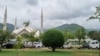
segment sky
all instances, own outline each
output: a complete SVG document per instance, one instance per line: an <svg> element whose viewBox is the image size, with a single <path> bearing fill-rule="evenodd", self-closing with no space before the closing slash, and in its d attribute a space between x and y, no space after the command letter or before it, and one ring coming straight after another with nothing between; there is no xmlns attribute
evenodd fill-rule
<svg viewBox="0 0 100 56"><path fill-rule="evenodd" d="M4 14L5 7L7 6L7 22L13 24L14 24L14 21L17 16L17 27L21 27L23 26L23 22L30 20L30 26L36 28L40 29L38 28L40 28L41 12L41 8L43 8L44 20L44 28L51 28L59 26L65 24L69 24L73 23L78 24L86 28L87 29L91 28L92 29L100 29L100 24L99 20L93 20L87 21L87 19L95 13L96 9L95 7L100 6L100 0L0 0L0 20L1 24L3 22Z"/></svg>

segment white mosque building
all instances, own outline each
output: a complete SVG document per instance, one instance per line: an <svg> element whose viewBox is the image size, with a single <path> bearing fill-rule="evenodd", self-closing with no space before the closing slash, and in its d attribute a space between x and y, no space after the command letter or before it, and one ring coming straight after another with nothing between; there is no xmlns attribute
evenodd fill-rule
<svg viewBox="0 0 100 56"><path fill-rule="evenodd" d="M29 25L21 27L17 29L16 26L17 28L17 19L15 19L15 23L13 32L11 33L14 34L17 36L20 36L25 33L30 33L34 32L34 36L37 37L43 32L43 8L41 11L41 30L36 29L29 26ZM3 31L7 31L7 6L5 9L4 20L4 22L3 25L4 23L3 27ZM29 23L29 22L28 21L28 23Z"/></svg>
<svg viewBox="0 0 100 56"><path fill-rule="evenodd" d="M12 34L15 34L16 36L21 36L23 34L26 33L27 35L28 33L34 33L34 35L35 37L39 37L40 34L40 31L38 29L33 28L29 26L23 26L23 27L17 29L15 28L14 31L12 32ZM15 26L16 27L16 26Z"/></svg>

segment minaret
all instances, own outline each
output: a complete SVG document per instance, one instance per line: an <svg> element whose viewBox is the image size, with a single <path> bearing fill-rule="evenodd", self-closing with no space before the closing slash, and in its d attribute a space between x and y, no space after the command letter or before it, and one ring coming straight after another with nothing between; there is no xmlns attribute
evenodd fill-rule
<svg viewBox="0 0 100 56"><path fill-rule="evenodd" d="M40 29L41 32L39 33L43 33L43 8L41 8L41 31Z"/></svg>
<svg viewBox="0 0 100 56"><path fill-rule="evenodd" d="M5 9L4 20L3 27L3 31L6 31L7 29L7 5Z"/></svg>
<svg viewBox="0 0 100 56"><path fill-rule="evenodd" d="M17 28L17 18L16 16L15 21L14 30L18 29Z"/></svg>

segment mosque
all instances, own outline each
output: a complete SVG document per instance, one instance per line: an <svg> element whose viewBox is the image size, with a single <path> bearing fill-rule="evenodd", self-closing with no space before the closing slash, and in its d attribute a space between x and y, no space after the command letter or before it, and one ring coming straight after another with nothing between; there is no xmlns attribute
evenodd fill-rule
<svg viewBox="0 0 100 56"><path fill-rule="evenodd" d="M25 23L28 23L22 27L18 28L17 30L16 26L17 28L17 18L15 18L14 30L13 30L11 34L15 34L16 36L20 36L25 33L28 34L26 33L30 33L34 32L35 33L34 36L37 37L43 32L43 9L41 9L41 26L40 30L33 28L29 26L29 21ZM3 25L4 23L3 27L3 31L7 31L7 6L5 9L4 20L4 22ZM27 24L28 24L28 25L27 26Z"/></svg>

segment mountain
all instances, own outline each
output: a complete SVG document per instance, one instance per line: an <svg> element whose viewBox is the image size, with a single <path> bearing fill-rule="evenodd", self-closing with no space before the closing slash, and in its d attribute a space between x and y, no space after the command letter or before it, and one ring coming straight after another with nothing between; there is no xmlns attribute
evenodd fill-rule
<svg viewBox="0 0 100 56"><path fill-rule="evenodd" d="M52 29L56 29L62 31L67 31L65 30L72 32L76 32L78 29L83 28L84 28L84 27L77 24L65 24L61 25L57 27L56 27ZM87 33L94 30L96 31L100 31L100 29L96 29L88 28L89 29L85 28ZM48 30L50 29L44 29L44 32Z"/></svg>
<svg viewBox="0 0 100 56"><path fill-rule="evenodd" d="M14 30L14 25L9 23L7 23L7 30L11 32ZM4 29L3 28L3 24L1 22L0 24L0 30Z"/></svg>
<svg viewBox="0 0 100 56"><path fill-rule="evenodd" d="M75 32L77 30L81 28L83 28L83 27L77 24L64 24L55 28L61 31L65 31L66 30L71 32Z"/></svg>

